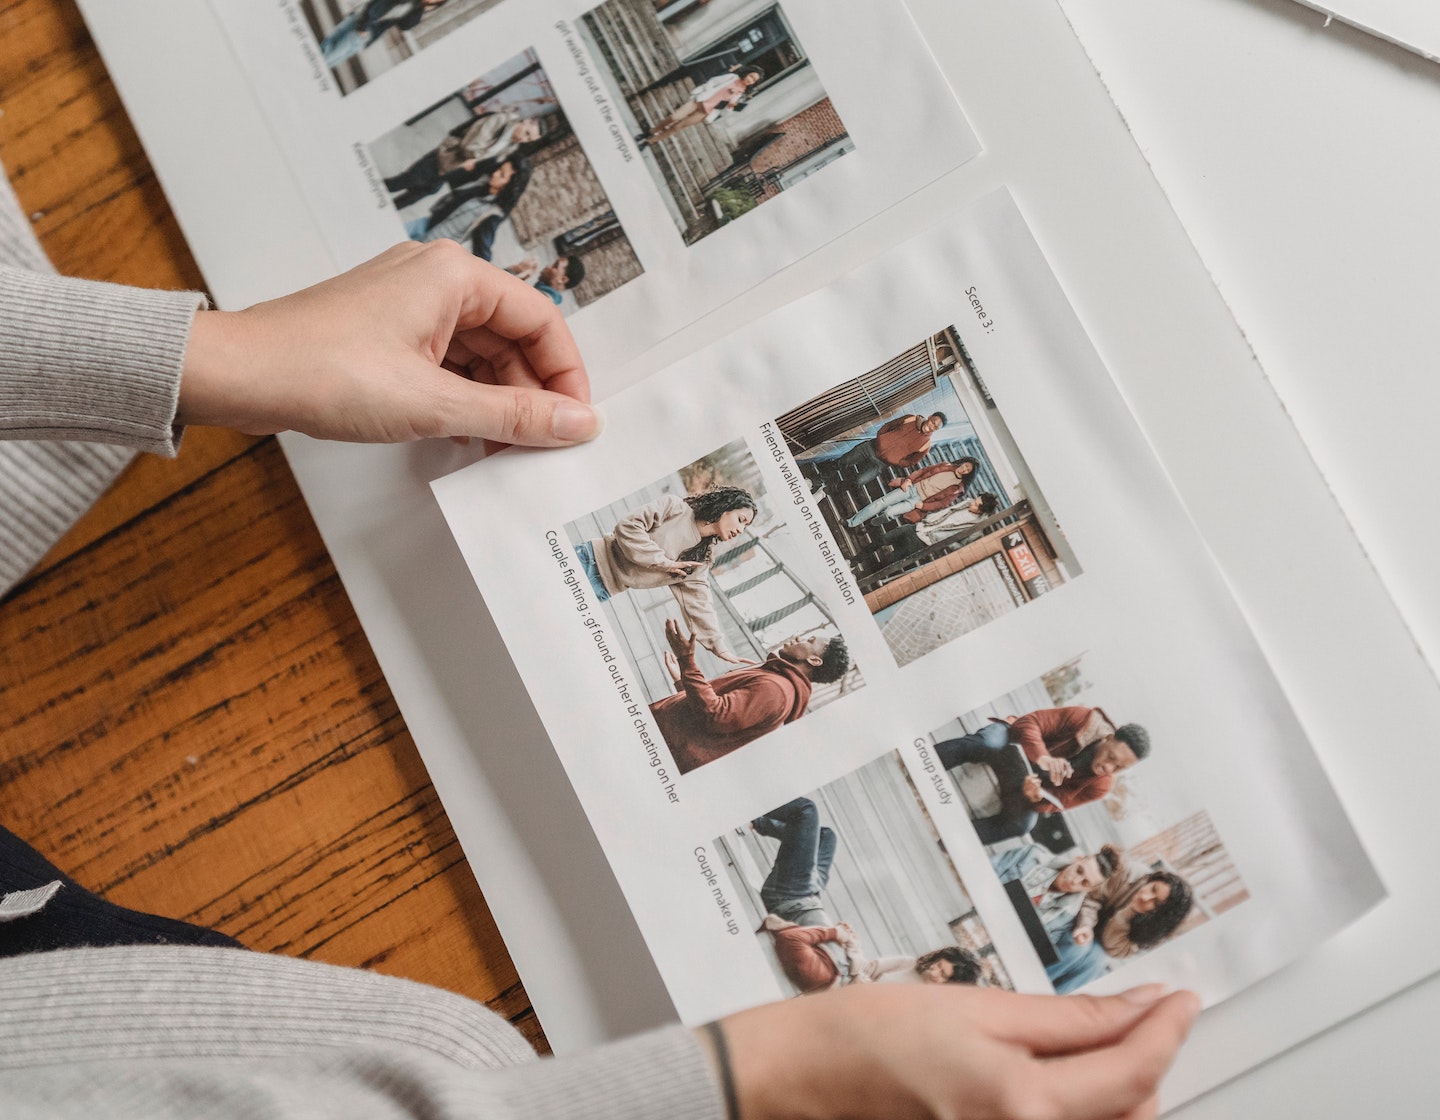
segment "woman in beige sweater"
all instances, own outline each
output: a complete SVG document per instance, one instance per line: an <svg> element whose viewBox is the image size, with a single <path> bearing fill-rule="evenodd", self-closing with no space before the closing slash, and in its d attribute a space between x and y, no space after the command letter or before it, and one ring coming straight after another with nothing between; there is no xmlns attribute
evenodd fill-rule
<svg viewBox="0 0 1440 1120"><path fill-rule="evenodd" d="M736 664L755 664L731 652L724 638L714 606L708 577L715 544L735 540L753 521L758 510L754 497L743 488L726 486L683 498L668 494L623 516L607 536L576 545L577 556L600 602L629 589L669 587L695 639L724 661Z"/></svg>

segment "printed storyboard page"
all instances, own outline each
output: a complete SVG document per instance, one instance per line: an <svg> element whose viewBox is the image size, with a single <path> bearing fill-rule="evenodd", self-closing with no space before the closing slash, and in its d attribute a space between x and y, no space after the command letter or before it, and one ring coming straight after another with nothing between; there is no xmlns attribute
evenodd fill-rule
<svg viewBox="0 0 1440 1120"><path fill-rule="evenodd" d="M550 0L361 0L349 5L326 0L212 0L339 268L350 267L398 241L449 238L533 283L564 310L594 372L609 370L979 153L980 145L901 0L873 0L838 19L825 0Z"/></svg>
<svg viewBox="0 0 1440 1120"><path fill-rule="evenodd" d="M1110 991L1153 980L1191 986L1215 1003L1293 959L1379 901L1384 891L1220 574L1056 283L1010 194L1000 190L951 222L610 400L601 441L556 453L503 453L433 483L444 512L613 867L683 1019L692 1023L766 1000L853 982L976 982L1037 992Z"/></svg>

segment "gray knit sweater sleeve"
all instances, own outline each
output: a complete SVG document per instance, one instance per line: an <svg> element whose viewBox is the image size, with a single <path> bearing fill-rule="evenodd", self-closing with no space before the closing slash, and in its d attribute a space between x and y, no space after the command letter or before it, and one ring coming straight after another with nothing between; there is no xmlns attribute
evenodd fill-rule
<svg viewBox="0 0 1440 1120"><path fill-rule="evenodd" d="M178 434L173 423L180 371L194 313L205 301L195 293L148 292L56 277L6 179L0 172L0 596L9 590L113 481L139 448L173 455Z"/></svg>
<svg viewBox="0 0 1440 1120"><path fill-rule="evenodd" d="M182 364L195 312L205 304L196 293L152 291L0 266L0 439L71 440L122 445L169 456L176 452L174 422Z"/></svg>
<svg viewBox="0 0 1440 1120"><path fill-rule="evenodd" d="M674 1026L567 1058L538 1060L508 1023L473 1001L428 987L364 972L238 950L166 947L61 950L0 961L0 1115L9 1120L95 1120L285 1117L345 1120L723 1120L724 1107L708 1061L690 1031Z"/></svg>

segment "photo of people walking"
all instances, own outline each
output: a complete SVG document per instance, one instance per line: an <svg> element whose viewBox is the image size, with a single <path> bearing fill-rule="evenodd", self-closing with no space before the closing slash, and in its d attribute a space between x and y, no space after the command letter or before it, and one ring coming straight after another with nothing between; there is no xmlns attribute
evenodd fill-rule
<svg viewBox="0 0 1440 1120"><path fill-rule="evenodd" d="M898 756L889 754L814 792L763 813L715 840L739 893L757 941L787 992L804 994L855 984L972 984L1010 987L1009 977Z"/></svg>
<svg viewBox="0 0 1440 1120"><path fill-rule="evenodd" d="M1190 801L1174 764L1162 769L1151 760L1167 751L1140 722L1117 723L1092 699L1082 657L955 720L931 734L927 749L954 785L1052 985L1058 993L1073 992L1118 967L1217 917L1250 897L1205 808Z"/></svg>
<svg viewBox="0 0 1440 1120"><path fill-rule="evenodd" d="M525 51L370 143L370 153L411 241L454 240L530 283L568 314L593 302L643 273L640 263L534 51Z"/></svg>
<svg viewBox="0 0 1440 1120"><path fill-rule="evenodd" d="M756 462L742 440L729 445L566 527L593 601L601 605L640 682L652 717L681 774L730 755L746 745L862 686L863 680L833 617L800 576L795 560L800 546L770 507Z"/></svg>
<svg viewBox="0 0 1440 1120"><path fill-rule="evenodd" d="M502 0L300 0L300 9L342 94L350 93L496 6Z"/></svg>
<svg viewBox="0 0 1440 1120"><path fill-rule="evenodd" d="M608 0L582 17L581 30L633 138L634 148L652 176L687 246L759 207L853 150L855 146L781 5L753 0Z"/></svg>
<svg viewBox="0 0 1440 1120"><path fill-rule="evenodd" d="M972 368L958 333L953 327L925 339L876 368L840 384L782 415L776 423L898 664L902 666L1073 579L1082 569L989 391Z"/></svg>

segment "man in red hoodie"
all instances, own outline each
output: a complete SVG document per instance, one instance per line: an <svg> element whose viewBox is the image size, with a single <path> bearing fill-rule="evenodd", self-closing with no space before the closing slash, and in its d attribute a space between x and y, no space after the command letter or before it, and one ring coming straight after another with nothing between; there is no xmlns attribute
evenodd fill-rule
<svg viewBox="0 0 1440 1120"><path fill-rule="evenodd" d="M787 641L758 666L743 667L708 680L695 662L695 639L674 619L667 619L664 630L674 658L667 660L678 692L651 705L651 713L682 774L723 756L806 713L813 684L837 681L849 670L849 656L843 638L815 636Z"/></svg>
<svg viewBox="0 0 1440 1120"><path fill-rule="evenodd" d="M935 743L933 748L942 765L951 770L965 763L978 763L990 767L999 788L1001 807L993 816L971 818L982 843L989 845L1028 833L1038 821L1038 815L1062 811L1099 800L1111 792L1116 776L1149 756L1151 738L1145 728L1133 723L1116 726L1099 707L1074 706L1036 710L1011 721L994 718L979 730L959 738Z"/></svg>

